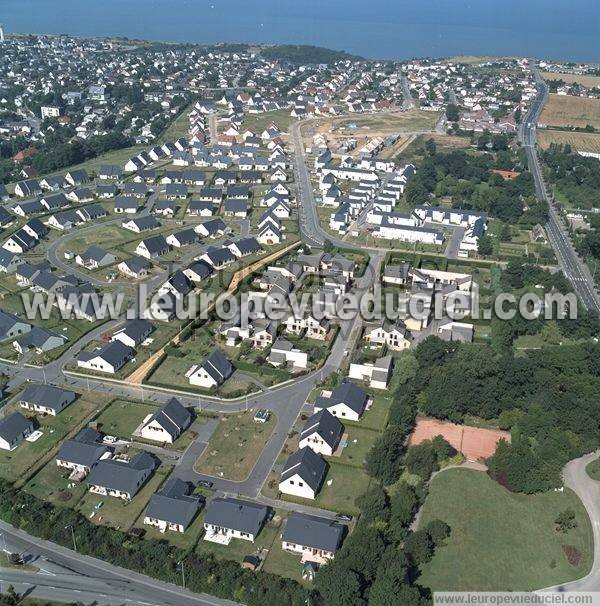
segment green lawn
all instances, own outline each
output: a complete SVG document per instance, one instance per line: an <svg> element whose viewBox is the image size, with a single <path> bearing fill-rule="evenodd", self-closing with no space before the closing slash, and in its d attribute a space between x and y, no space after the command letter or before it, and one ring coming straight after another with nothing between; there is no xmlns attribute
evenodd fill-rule
<svg viewBox="0 0 600 606"><path fill-rule="evenodd" d="M202 473L238 481L244 480L251 471L276 425L276 417L273 413L269 420L263 424L254 422L253 417L255 412L250 411L239 414L229 415L221 417L219 424L209 441L208 446L195 464L196 470Z"/></svg>
<svg viewBox="0 0 600 606"><path fill-rule="evenodd" d="M243 129L252 129L258 137L263 131L273 122L283 132L288 132L290 124L295 120L290 114L290 109L280 109L277 110L255 114L246 114L243 124Z"/></svg>
<svg viewBox="0 0 600 606"><path fill-rule="evenodd" d="M138 402L134 402L122 400L116 400L94 420L99 424L99 428L104 434L130 440L133 432L142 422L147 415L152 414L157 411L157 406Z"/></svg>
<svg viewBox="0 0 600 606"><path fill-rule="evenodd" d="M346 465L329 458L329 469L322 487L314 500L301 498L278 493L278 485L281 475L271 472L266 481L261 492L264 496L272 498L280 498L284 500L313 506L319 508L356 515L360 512L355 504L355 499L367 490L371 480L363 470L353 466ZM327 484L332 481L331 485Z"/></svg>
<svg viewBox="0 0 600 606"><path fill-rule="evenodd" d="M161 465L132 500L128 502L116 497L99 495L88 491L77 505L77 509L88 518L95 511L95 515L91 519L94 523L106 525L118 529L129 530L136 522L145 509L150 498L159 489L172 469L170 466ZM98 509L94 509L100 502L104 504Z"/></svg>
<svg viewBox="0 0 600 606"><path fill-rule="evenodd" d="M373 445L376 439L380 436L380 432L355 425L345 424L345 429L344 433L347 434L347 445L342 451L340 457L329 457L330 462L339 462L344 464L361 468L363 467L366 455Z"/></svg>
<svg viewBox="0 0 600 606"><path fill-rule="evenodd" d="M432 481L420 522L421 528L435 518L445 521L451 528L451 535L446 544L438 549L432 561L423 566L419 583L434 590L447 591L518 591L525 591L546 587L580 578L590 570L593 557L592 531L589 519L582 504L574 493L567 488L561 493L552 491L544 494L528 495L511 493L479 471L464 469L450 469L440 474ZM554 521L559 513L569 508L575 511L578 526L565 534L556 531ZM569 546L579 552L581 561L576 565L569 564L564 549Z"/></svg>
<svg viewBox="0 0 600 606"><path fill-rule="evenodd" d="M71 471L57 466L55 458L53 458L25 485L24 490L40 499L47 501L55 505L74 507L85 493L88 485L83 482L78 484L71 482L68 478Z"/></svg>
<svg viewBox="0 0 600 606"><path fill-rule="evenodd" d="M600 459L596 459L588 464L586 468L586 471L589 477L596 481L600 481Z"/></svg>
<svg viewBox="0 0 600 606"><path fill-rule="evenodd" d="M102 408L107 401L107 397L97 394L85 394L56 416L37 416L39 430L43 432L42 436L34 442L23 441L14 451L0 451L0 476L12 481L23 479L30 471L34 471L36 467L43 463L43 458L49 454L70 432L75 432L94 411ZM23 409L17 408L15 403L13 409L26 413Z"/></svg>

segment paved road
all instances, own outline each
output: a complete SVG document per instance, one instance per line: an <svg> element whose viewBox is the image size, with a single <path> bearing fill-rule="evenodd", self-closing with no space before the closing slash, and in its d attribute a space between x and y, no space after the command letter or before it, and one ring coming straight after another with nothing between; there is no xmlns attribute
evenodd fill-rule
<svg viewBox="0 0 600 606"><path fill-rule="evenodd" d="M204 594L194 594L174 585L157 581L151 578L107 563L97 559L79 554L56 544L35 538L0 521L1 545L11 551L28 554L36 558L34 564L45 571L38 573L30 573L8 569L0 569L0 583L4 584L14 582L20 592L34 586L33 595L44 598L70 602L75 599L95 601L100 604L144 604L162 606L227 606L235 603Z"/></svg>
<svg viewBox="0 0 600 606"><path fill-rule="evenodd" d="M519 130L519 137L526 151L529 166L534 178L537 198L548 202L549 212L547 230L550 242L553 247L561 268L566 276L570 280L586 308L600 311L600 301L595 288L594 281L587 266L581 259L576 252L560 216L553 203L549 198L543 178L535 146L536 142L536 124L548 96L548 86L541 78L536 69L535 73L538 87L538 94L523 120Z"/></svg>
<svg viewBox="0 0 600 606"><path fill-rule="evenodd" d="M414 106L414 101L410 89L408 80L405 74L402 74L401 79L402 90L404 99L403 104L403 109L412 109Z"/></svg>

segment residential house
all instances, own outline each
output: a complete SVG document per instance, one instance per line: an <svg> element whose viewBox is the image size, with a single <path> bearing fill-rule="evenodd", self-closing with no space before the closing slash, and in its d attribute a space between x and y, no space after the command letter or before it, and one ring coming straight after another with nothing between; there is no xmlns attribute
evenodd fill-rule
<svg viewBox="0 0 600 606"><path fill-rule="evenodd" d="M102 439L101 434L90 428L84 428L73 438L63 442L56 457L56 463L58 467L68 469L72 471L70 478L80 480L86 477L97 462L111 457L113 453L111 448L101 443Z"/></svg>
<svg viewBox="0 0 600 606"><path fill-rule="evenodd" d="M338 447L343 434L344 428L340 421L327 410L323 409L310 417L305 423L299 438L299 448L309 447L318 454L325 456L332 456Z"/></svg>
<svg viewBox="0 0 600 606"><path fill-rule="evenodd" d="M104 496L110 496L120 498L127 501L133 499L152 474L157 466L157 460L147 452L142 452L135 455L130 460L124 460L115 458L99 460L91 470L87 478L90 492Z"/></svg>
<svg viewBox="0 0 600 606"><path fill-rule="evenodd" d="M114 333L111 337L111 341L119 341L129 348L134 348L143 343L154 330L154 326L148 321L144 319L132 319L126 321L125 325Z"/></svg>
<svg viewBox="0 0 600 606"><path fill-rule="evenodd" d="M281 493L303 498L308 499L314 499L318 493L327 473L328 466L324 459L310 448L306 446L290 455L286 463L282 472L279 484L279 490Z"/></svg>
<svg viewBox="0 0 600 606"><path fill-rule="evenodd" d="M234 370L233 366L220 350L215 349L209 355L201 364L192 366L186 374L190 384L209 389L221 385L230 377Z"/></svg>
<svg viewBox="0 0 600 606"><path fill-rule="evenodd" d="M205 534L203 538L208 541L227 544L234 538L254 542L266 522L270 512L267 506L253 502L225 497L218 497L211 500L206 510L204 521Z"/></svg>
<svg viewBox="0 0 600 606"><path fill-rule="evenodd" d="M32 383L28 384L18 400L20 406L33 412L51 416L55 416L72 403L73 403L76 397L76 393L50 385L46 385Z"/></svg>
<svg viewBox="0 0 600 606"><path fill-rule="evenodd" d="M34 430L34 424L32 420L24 416L20 412L15 412L0 419L0 449L11 451L18 447Z"/></svg>
<svg viewBox="0 0 600 606"><path fill-rule="evenodd" d="M124 366L134 355L134 350L117 340L109 343L97 350L90 352L80 352L77 362L79 367L88 369L93 371L114 374Z"/></svg>
<svg viewBox="0 0 600 606"><path fill-rule="evenodd" d="M346 527L334 520L296 512L292 512L287 518L284 531L281 536L282 542L282 549L289 552L302 554L302 562L314 562L321 564L333 560L335 553L341 545L346 532Z"/></svg>
<svg viewBox="0 0 600 606"><path fill-rule="evenodd" d="M188 410L176 398L171 398L167 403L153 414L148 416L144 421L139 434L142 438L162 443L172 443L188 428L192 421L192 416Z"/></svg>
<svg viewBox="0 0 600 606"><path fill-rule="evenodd" d="M193 521L204 502L204 497L196 494L191 494L192 488L189 483L177 478L169 478L162 489L151 497L144 516L144 524L156 527L163 533L169 531L184 533Z"/></svg>
<svg viewBox="0 0 600 606"><path fill-rule="evenodd" d="M366 408L368 403L368 396L364 391L352 383L345 382L338 386L331 392L324 392L316 399L314 407L316 413L326 408L333 415L339 418L344 418L353 421L359 421Z"/></svg>

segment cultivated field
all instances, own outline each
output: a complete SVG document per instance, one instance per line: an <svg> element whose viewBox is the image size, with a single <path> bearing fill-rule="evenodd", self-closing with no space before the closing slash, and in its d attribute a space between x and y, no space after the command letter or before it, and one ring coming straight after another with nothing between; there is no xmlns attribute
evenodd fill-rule
<svg viewBox="0 0 600 606"><path fill-rule="evenodd" d="M551 94L547 103L544 108L539 120L539 124L544 124L549 126L570 127L578 127L583 128L587 125L591 125L596 128L600 128L600 99L592 99L584 97L580 97L564 95Z"/></svg>
<svg viewBox="0 0 600 606"><path fill-rule="evenodd" d="M448 469L436 476L431 483L429 494L425 502L419 526L424 528L432 519L441 519L450 525L451 533L444 546L438 548L432 561L423 566L419 583L434 590L455 591L510 591L539 589L580 578L590 570L593 557L592 529L586 511L577 496L570 490L532 495L511 493L481 472L467 469ZM558 514L570 508L575 512L577 527L564 534L555 529L555 520Z"/></svg>
<svg viewBox="0 0 600 606"><path fill-rule="evenodd" d="M572 84L576 83L589 88L600 87L600 76L599 76L568 74L556 72L542 72L541 75L546 80L562 80L567 84Z"/></svg>
<svg viewBox="0 0 600 606"><path fill-rule="evenodd" d="M573 150L589 152L600 153L600 133L594 133L570 132L565 131L547 130L541 129L537 131L537 138L540 146L545 149L549 147L552 143L566 145L570 145Z"/></svg>

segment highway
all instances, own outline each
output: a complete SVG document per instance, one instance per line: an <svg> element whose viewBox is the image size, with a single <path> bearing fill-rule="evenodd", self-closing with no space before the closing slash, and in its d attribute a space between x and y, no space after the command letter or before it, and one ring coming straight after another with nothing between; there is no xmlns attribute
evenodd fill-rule
<svg viewBox="0 0 600 606"><path fill-rule="evenodd" d="M547 202L549 210L548 222L546 226L549 240L553 247L559 264L565 275L571 282L585 307L591 310L600 311L600 300L596 291L594 281L588 268L575 251L567 231L557 210L547 193L536 149L536 127L539 116L548 97L548 86L541 78L538 72L534 70L538 87L538 95L532 103L519 128L519 138L526 151L529 166L534 178L537 199Z"/></svg>
<svg viewBox="0 0 600 606"><path fill-rule="evenodd" d="M0 569L0 583L5 591L7 585L12 583L19 593L29 592L30 596L67 602L79 600L89 603L124 605L138 604L160 606L230 606L235 603L204 594L195 594L175 585L158 581L154 579L91 557L82 555L50 542L34 538L0 520L1 545L10 551L33 557L32 564L41 570L37 573L11 569Z"/></svg>

